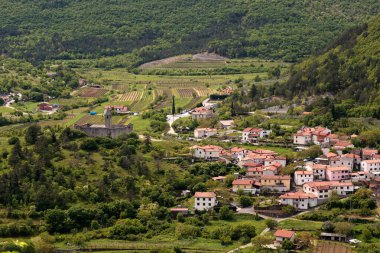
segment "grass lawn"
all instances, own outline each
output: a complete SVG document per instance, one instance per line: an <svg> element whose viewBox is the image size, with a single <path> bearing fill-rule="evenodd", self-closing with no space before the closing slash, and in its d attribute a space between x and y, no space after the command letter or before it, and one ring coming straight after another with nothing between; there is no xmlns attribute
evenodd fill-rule
<svg viewBox="0 0 380 253"><path fill-rule="evenodd" d="M302 220L294 219L286 219L288 220L281 221L279 224L279 226L283 229L291 229L296 228L296 230L315 231L316 231L320 230L323 224L323 222L313 221Z"/></svg>

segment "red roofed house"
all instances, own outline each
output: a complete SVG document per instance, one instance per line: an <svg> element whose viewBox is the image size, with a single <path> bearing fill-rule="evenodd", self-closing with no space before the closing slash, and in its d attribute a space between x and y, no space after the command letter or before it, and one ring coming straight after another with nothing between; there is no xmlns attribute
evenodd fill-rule
<svg viewBox="0 0 380 253"><path fill-rule="evenodd" d="M295 237L295 233L294 231L286 230L278 230L274 233L275 239L276 237L275 244L282 244L282 242L286 240L293 241L294 241Z"/></svg>
<svg viewBox="0 0 380 253"><path fill-rule="evenodd" d="M194 196L195 200L194 205L194 209L197 210L201 211L208 210L216 206L218 203L216 198L216 194L213 192L196 192Z"/></svg>
<svg viewBox="0 0 380 253"><path fill-rule="evenodd" d="M318 198L318 202L324 202L328 200L331 196L333 191L336 191L338 195L342 196L346 196L353 193L354 189L354 185L350 182L329 181L317 182L313 181L315 182L305 183L303 186L303 191L306 193L310 193L315 194Z"/></svg>
<svg viewBox="0 0 380 253"><path fill-rule="evenodd" d="M129 113L129 110L127 106L115 106L109 105L111 106L106 106L105 109L113 110L115 112L119 114L124 114Z"/></svg>
<svg viewBox="0 0 380 253"><path fill-rule="evenodd" d="M261 128L247 128L243 130L242 137L242 142L245 143L257 143L259 139L263 138L267 138L271 132L271 130L265 130Z"/></svg>
<svg viewBox="0 0 380 253"><path fill-rule="evenodd" d="M249 192L254 193L256 193L257 189L254 186L255 181L250 179L237 179L232 182L233 189L232 187L232 191L234 192L238 192L240 190L247 193Z"/></svg>
<svg viewBox="0 0 380 253"><path fill-rule="evenodd" d="M206 146L195 146L191 147L193 157L201 159L214 160L218 160L221 155L223 148L218 146L212 145L208 145Z"/></svg>
<svg viewBox="0 0 380 253"><path fill-rule="evenodd" d="M191 113L193 121L194 120L203 119L212 118L214 116L214 112L211 110L209 110L204 107L198 107L200 108L195 108Z"/></svg>
<svg viewBox="0 0 380 253"><path fill-rule="evenodd" d="M293 142L294 144L303 145L316 144L318 145L326 142L327 138L331 133L331 130L327 128L321 127L312 128L308 127L304 127L298 131L293 136Z"/></svg>
<svg viewBox="0 0 380 253"><path fill-rule="evenodd" d="M352 171L353 170L349 167L344 166L340 166L338 167L328 167L326 170L326 180L331 181L335 181L346 180L350 178L350 174Z"/></svg>
<svg viewBox="0 0 380 253"><path fill-rule="evenodd" d="M264 175L260 177L260 182L263 189L276 190L279 192L286 192L290 190L290 176L285 176L273 175L275 176L268 175Z"/></svg>
<svg viewBox="0 0 380 253"><path fill-rule="evenodd" d="M369 160L373 159L374 156L378 154L378 150L374 149L362 149L362 159L365 160Z"/></svg>
<svg viewBox="0 0 380 253"><path fill-rule="evenodd" d="M354 148L354 145L349 141L338 141L333 147L334 151L335 149L336 151L339 155L342 155L343 154L343 150L349 148Z"/></svg>
<svg viewBox="0 0 380 253"><path fill-rule="evenodd" d="M279 198L282 205L290 205L295 207L296 208L304 210L317 206L318 203L316 195L311 193L297 192L289 192L291 193L286 193L280 196Z"/></svg>
<svg viewBox="0 0 380 253"><path fill-rule="evenodd" d="M314 178L314 174L313 171L307 170L305 171L295 171L294 176L294 181L297 186L302 186L304 183L313 182Z"/></svg>
<svg viewBox="0 0 380 253"><path fill-rule="evenodd" d="M361 159L360 156L353 154L346 154L338 156L337 156L330 158L330 166L334 167L339 166L344 166L349 167L352 169L356 168L360 166Z"/></svg>
<svg viewBox="0 0 380 253"><path fill-rule="evenodd" d="M260 167L251 167L247 168L247 172L246 174L247 176L252 178L259 179L263 174L263 169L260 165Z"/></svg>

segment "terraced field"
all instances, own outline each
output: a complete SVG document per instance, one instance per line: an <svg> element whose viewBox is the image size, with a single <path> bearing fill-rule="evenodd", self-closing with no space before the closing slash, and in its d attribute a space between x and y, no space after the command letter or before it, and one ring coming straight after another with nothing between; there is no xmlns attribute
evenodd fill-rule
<svg viewBox="0 0 380 253"><path fill-rule="evenodd" d="M121 95L117 98L117 101L123 101L121 102L130 101L137 101L141 100L143 93L144 92L136 91L131 91L133 92L129 92Z"/></svg>
<svg viewBox="0 0 380 253"><path fill-rule="evenodd" d="M177 89L177 91L179 95L181 98L188 97L199 97L197 93L194 89L190 88L191 89Z"/></svg>
<svg viewBox="0 0 380 253"><path fill-rule="evenodd" d="M108 91L107 89L99 88L87 87L83 87L85 88L81 88L78 92L78 95L82 97L94 98L98 98L104 96L107 92Z"/></svg>

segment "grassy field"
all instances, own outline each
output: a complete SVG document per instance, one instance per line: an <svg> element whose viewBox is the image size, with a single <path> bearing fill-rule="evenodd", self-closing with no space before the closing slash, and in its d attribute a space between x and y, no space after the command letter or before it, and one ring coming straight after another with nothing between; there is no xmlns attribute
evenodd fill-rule
<svg viewBox="0 0 380 253"><path fill-rule="evenodd" d="M281 221L279 224L279 226L283 229L288 229L292 230L294 229L298 230L311 231L316 231L320 230L323 224L323 222L311 221L302 220L294 219L286 219L288 220Z"/></svg>

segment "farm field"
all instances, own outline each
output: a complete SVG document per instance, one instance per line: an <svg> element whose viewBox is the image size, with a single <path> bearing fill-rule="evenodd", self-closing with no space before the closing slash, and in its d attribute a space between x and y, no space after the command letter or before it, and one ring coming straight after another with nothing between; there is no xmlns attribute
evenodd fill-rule
<svg viewBox="0 0 380 253"><path fill-rule="evenodd" d="M351 253L353 252L351 248L348 246L341 243L329 242L318 242L317 246L316 247L313 252L314 253Z"/></svg>
<svg viewBox="0 0 380 253"><path fill-rule="evenodd" d="M78 92L78 95L82 97L97 98L104 96L107 91L108 91L107 89L99 88L87 87L83 87L85 88L81 88Z"/></svg>
<svg viewBox="0 0 380 253"><path fill-rule="evenodd" d="M196 55L184 55L160 60L145 64L141 68L141 72L138 74L129 73L124 69L117 69L107 70L92 68L77 68L76 71L86 79L92 80L104 86L104 90L110 90L111 95L108 98L113 102L129 106L131 110L139 112L147 109L151 107L158 109L166 108L171 106L172 96L175 96L175 100L177 104L177 108L188 109L209 96L227 87L236 87L237 83L241 82L249 84L255 82L256 76L260 77L262 84L273 82L278 80L268 79L270 69L279 66L282 72L286 72L289 66L288 64L278 61L269 61L250 58L244 59L235 59L231 60L226 58L211 54L198 54ZM81 90L80 97L102 96L106 95L105 91ZM194 70L215 70L215 73L208 73L200 72L197 74L187 75L186 73L176 72L179 68L181 71ZM231 68L240 73L228 73L224 68ZM154 71L164 69L163 73L145 73L145 71ZM146 91L151 91L152 93L148 95Z"/></svg>

